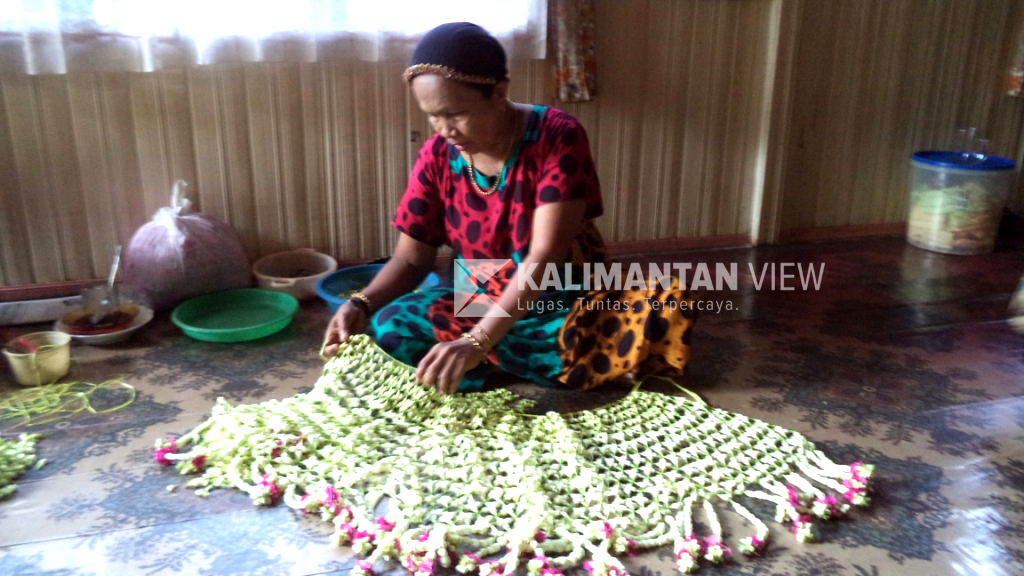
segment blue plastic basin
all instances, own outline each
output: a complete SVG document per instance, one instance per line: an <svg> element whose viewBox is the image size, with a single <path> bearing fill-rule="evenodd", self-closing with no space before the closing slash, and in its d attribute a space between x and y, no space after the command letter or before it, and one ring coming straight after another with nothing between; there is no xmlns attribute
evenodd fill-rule
<svg viewBox="0 0 1024 576"><path fill-rule="evenodd" d="M332 313L336 313L342 304L351 297L351 293L365 288L379 271L383 268L385 264L368 264L340 269L324 277L317 283L316 290L317 294L327 302ZM434 273L430 273L416 288L423 289L441 284L441 278Z"/></svg>

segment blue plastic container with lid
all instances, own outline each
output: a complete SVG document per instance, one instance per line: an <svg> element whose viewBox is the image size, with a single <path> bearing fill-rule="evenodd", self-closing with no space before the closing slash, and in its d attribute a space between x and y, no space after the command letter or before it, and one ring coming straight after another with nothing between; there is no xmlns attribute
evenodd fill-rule
<svg viewBox="0 0 1024 576"><path fill-rule="evenodd" d="M1004 158L979 154L948 151L922 151L914 154L911 163L911 196L907 236L910 244L927 250L951 254L977 254L991 252L994 247L1000 220L1014 180L1015 162Z"/></svg>

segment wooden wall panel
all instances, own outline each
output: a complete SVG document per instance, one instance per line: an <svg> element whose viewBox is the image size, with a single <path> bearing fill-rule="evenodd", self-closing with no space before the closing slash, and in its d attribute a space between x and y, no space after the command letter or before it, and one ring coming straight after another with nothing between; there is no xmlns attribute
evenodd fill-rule
<svg viewBox="0 0 1024 576"><path fill-rule="evenodd" d="M1015 23L1024 12L1024 0L636 0L597 0L598 96L590 103L560 104L550 101L552 71L544 61L511 62L512 99L556 105L577 116L588 129L607 208L598 226L608 241L662 246L669 239L741 239L752 233L752 221L767 226L769 239L787 231L844 226L874 227L903 222L907 208L908 156L913 150L948 146L957 127L976 126L992 140L993 152L1021 159L1024 100L1002 96L998 91ZM237 229L251 258L294 247L310 246L345 260L373 259L389 253L396 238L389 221L405 186L409 167L431 128L400 79L404 62L221 65L143 74L0 75L0 286L103 277L113 249L167 204L174 179L189 181L188 195L198 209L228 221ZM1013 206L1024 212L1024 187L1019 187ZM773 196L765 204L759 195L766 185Z"/></svg>
<svg viewBox="0 0 1024 576"><path fill-rule="evenodd" d="M584 121L590 135L607 206L599 227L607 240L627 242L669 238L749 234L757 155L758 132L765 110L763 104L767 43L767 23L772 1L661 0L646 2L598 2L598 95L593 102L563 107Z"/></svg>
<svg viewBox="0 0 1024 576"><path fill-rule="evenodd" d="M1006 63L1005 52L1011 30L1010 15L1021 6L1020 0L993 0L979 3L971 0L834 0L827 2L803 2L793 73L792 117L784 187L783 230L904 222L908 209L909 156L916 150L951 148L957 128L973 127L992 141L992 153L1013 158L1017 153L1021 124L1021 101L1001 95L1000 86Z"/></svg>

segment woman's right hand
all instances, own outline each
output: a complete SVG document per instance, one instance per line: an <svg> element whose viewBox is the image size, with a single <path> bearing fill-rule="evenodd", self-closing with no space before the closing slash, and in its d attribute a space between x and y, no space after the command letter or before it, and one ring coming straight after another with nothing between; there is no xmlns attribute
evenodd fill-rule
<svg viewBox="0 0 1024 576"><path fill-rule="evenodd" d="M369 325L369 318L363 308L354 304L350 301L346 301L332 318L325 333L323 354L328 357L336 355L341 343L345 342L351 335L361 334L365 332Z"/></svg>

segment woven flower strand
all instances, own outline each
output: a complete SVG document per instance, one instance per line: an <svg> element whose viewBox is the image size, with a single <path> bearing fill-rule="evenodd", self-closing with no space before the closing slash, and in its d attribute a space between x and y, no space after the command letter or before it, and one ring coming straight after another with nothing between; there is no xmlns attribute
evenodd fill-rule
<svg viewBox="0 0 1024 576"><path fill-rule="evenodd" d="M395 560L416 576L432 576L442 566L467 575L494 576L512 574L523 563L531 576L561 576L563 568L582 564L593 576L626 576L626 571L617 557L673 543L680 572L693 571L703 562L727 562L732 551L724 544L716 507L728 504L752 526L755 534L739 540L739 551L759 555L769 537L766 524L733 499L738 495L767 500L777 505L777 522L792 522L791 530L800 541L812 539L812 517L832 518L846 511L847 504L866 505L873 467L858 462L848 466L835 464L797 433L686 398L636 391L613 405L574 414L528 414L533 405L506 390L442 397L415 384L412 369L390 359L365 336L350 337L310 393L254 405L231 406L219 398L210 419L184 436L157 441L155 460L198 475L187 483L201 496L223 486L246 490L259 506L278 502L335 524L334 540L363 556L352 571L358 576L371 576L377 560ZM698 535L693 530L694 505L702 508L711 533ZM388 511L384 517L373 513L386 498Z"/></svg>
<svg viewBox="0 0 1024 576"><path fill-rule="evenodd" d="M35 444L38 439L38 435L21 434L16 440L10 440L0 437L0 501L12 495L18 486L13 482L23 474L25 470L35 462Z"/></svg>

